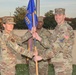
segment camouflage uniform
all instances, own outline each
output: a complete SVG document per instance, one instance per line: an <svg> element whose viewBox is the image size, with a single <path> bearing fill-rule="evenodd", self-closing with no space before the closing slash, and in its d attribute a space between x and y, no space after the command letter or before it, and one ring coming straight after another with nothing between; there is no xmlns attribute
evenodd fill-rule
<svg viewBox="0 0 76 75"><path fill-rule="evenodd" d="M47 30L43 28L41 28L41 29L38 33L38 35L42 38L41 42L40 42L36 40L36 47L39 54L37 55L41 56L45 50L46 51L48 49L50 49L50 44L49 40L51 33ZM39 70L38 74L41 75L48 75L48 61L46 60L47 61L42 60L38 62L38 70ZM34 61L30 59L29 62L29 74L32 75L36 75L36 66ZM34 47L35 49L34 45L34 41L33 39L32 48L33 48L31 52L35 50Z"/></svg>
<svg viewBox="0 0 76 75"><path fill-rule="evenodd" d="M43 53L45 54L43 58L46 59L47 58L51 58L51 62L53 63L55 71L55 75L72 75L72 51L74 43L74 33L72 27L66 22L65 21L65 9L63 8L56 8L55 11L55 19L57 23L57 25L53 32L52 36L50 36L50 38L51 46L52 50L48 50L45 52Z"/></svg>
<svg viewBox="0 0 76 75"><path fill-rule="evenodd" d="M54 43L53 44L54 48L53 46L54 50L56 49L56 54L54 58L52 60L53 63L54 61L53 65L54 63L56 75L58 75L58 72L65 73L62 75L72 75L72 52L74 41L74 33L72 27L65 22L64 24L56 27L54 31L53 35L57 35L53 37L56 38ZM59 63L59 64L56 63L60 62Z"/></svg>
<svg viewBox="0 0 76 75"><path fill-rule="evenodd" d="M18 53L31 58L32 58L33 54L34 53L29 53L29 51L24 49L25 48L23 48L19 46L17 46L16 42L18 39L18 38L15 37L15 35L11 34L4 33L1 35L0 42L1 55L2 59L1 57L1 62L3 65L2 66L4 67L1 67L5 69L1 69L1 74L4 75L10 74L11 75L15 75L15 66L17 63L17 56L15 55ZM15 50L15 51L14 52L14 50ZM5 65L4 66L4 64L5 64ZM16 39L17 39L17 40L16 40ZM16 53L16 52L17 52L17 53Z"/></svg>
<svg viewBox="0 0 76 75"><path fill-rule="evenodd" d="M51 42L51 46L52 50L47 50L45 53L44 51L44 56L43 57L45 61L47 58L51 58L51 62L53 63L55 71L55 75L72 75L72 52L74 41L74 34L73 30L71 26L66 23L68 22L65 22L65 23L61 25L57 25L53 32L53 33L50 40Z"/></svg>
<svg viewBox="0 0 76 75"><path fill-rule="evenodd" d="M29 51L19 46L19 48L16 43L19 43L20 38L19 38L15 35L12 33L9 34L4 31L1 36L0 40L0 44L1 58L0 64L1 74L4 75L15 75L15 66L17 63L17 58L16 54L18 53L29 57L31 58L33 55L32 53L29 53ZM31 36L30 35L28 31L26 34L27 37L24 37L27 41L27 38ZM23 39L24 41L23 37L20 39ZM10 46L11 44L11 48ZM28 36L27 35L28 33Z"/></svg>
<svg viewBox="0 0 76 75"><path fill-rule="evenodd" d="M71 26L66 23L68 22L65 22L65 9L63 8L56 8L55 11L55 19L58 24L56 28L55 27L54 35L55 35L57 36L53 37L57 39L53 41L55 41L55 43L53 43L53 49L56 53L55 57L52 59L53 65L54 63L55 73L57 75L62 75L60 74L65 75L72 75L72 52L74 41L74 34L73 30ZM60 20L58 20L59 18ZM61 24L60 22L61 21Z"/></svg>
<svg viewBox="0 0 76 75"><path fill-rule="evenodd" d="M55 75L72 75L72 51L74 43L74 33L72 27L66 22L62 23L64 24L57 25L53 32L52 36L50 36L51 48L52 48L51 52L50 50L45 51L47 52L43 52L44 54L44 56L42 56L45 61L47 58L51 58L51 62L53 63L55 71ZM61 8L55 10L55 14L65 14L64 10L65 12L65 10ZM57 16L56 18L58 18ZM52 56L53 54L53 58Z"/></svg>

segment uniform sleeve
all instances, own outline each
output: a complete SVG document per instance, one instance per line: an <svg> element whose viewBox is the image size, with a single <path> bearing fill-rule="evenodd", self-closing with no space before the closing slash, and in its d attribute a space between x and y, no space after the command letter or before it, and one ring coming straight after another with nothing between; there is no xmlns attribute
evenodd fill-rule
<svg viewBox="0 0 76 75"><path fill-rule="evenodd" d="M40 42L41 45L45 48L50 48L50 42L51 32L47 30L46 29L43 33L42 32L40 36L42 39Z"/></svg>
<svg viewBox="0 0 76 75"><path fill-rule="evenodd" d="M9 47L16 51L16 52L21 54L27 57L32 58L33 56L33 52L30 52L26 49L25 49L17 44L14 40L15 39L10 39L9 41L8 39L7 46Z"/></svg>
<svg viewBox="0 0 76 75"><path fill-rule="evenodd" d="M32 33L31 35L30 31L27 31L21 38L22 42L24 42L28 40L28 39L32 37Z"/></svg>
<svg viewBox="0 0 76 75"><path fill-rule="evenodd" d="M47 60L53 57L54 55L52 50L50 38L52 34L50 31L46 30L45 29L44 33L41 33L43 34L39 36L43 39L40 41L40 43L41 45L45 47L43 48L47 50L44 50L42 54L41 53L41 58L42 56L43 60Z"/></svg>
<svg viewBox="0 0 76 75"><path fill-rule="evenodd" d="M54 57L54 54L51 48L50 48L48 49L47 49L43 52L41 56L43 60L47 60Z"/></svg>

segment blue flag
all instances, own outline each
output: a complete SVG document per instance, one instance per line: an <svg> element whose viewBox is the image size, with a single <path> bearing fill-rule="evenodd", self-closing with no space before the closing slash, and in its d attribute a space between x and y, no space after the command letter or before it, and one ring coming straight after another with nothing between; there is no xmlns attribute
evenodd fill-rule
<svg viewBox="0 0 76 75"><path fill-rule="evenodd" d="M25 16L25 22L29 30L31 30L33 26L33 19L34 17L34 22L36 23L34 23L36 27L38 23L38 19L36 13L36 9L35 5L34 0L29 0L28 6L27 9L27 14ZM33 14L34 12L34 16L33 18Z"/></svg>

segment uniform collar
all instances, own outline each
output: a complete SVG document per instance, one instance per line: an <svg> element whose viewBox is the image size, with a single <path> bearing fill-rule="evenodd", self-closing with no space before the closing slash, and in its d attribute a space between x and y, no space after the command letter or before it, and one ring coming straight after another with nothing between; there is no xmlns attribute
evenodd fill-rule
<svg viewBox="0 0 76 75"><path fill-rule="evenodd" d="M64 23L59 25L60 24L56 25L59 27L64 25L68 22L65 21Z"/></svg>

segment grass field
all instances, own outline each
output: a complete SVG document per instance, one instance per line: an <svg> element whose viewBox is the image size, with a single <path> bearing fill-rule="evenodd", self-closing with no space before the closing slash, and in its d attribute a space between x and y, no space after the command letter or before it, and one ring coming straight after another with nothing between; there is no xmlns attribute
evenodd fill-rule
<svg viewBox="0 0 76 75"><path fill-rule="evenodd" d="M16 75L29 75L29 73L28 68L29 70L28 65L24 64L17 64L16 67ZM54 68L52 64L50 64L48 68L49 68L48 75L55 75L54 70ZM76 65L73 65L73 71L72 75L76 75Z"/></svg>

